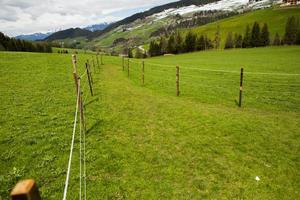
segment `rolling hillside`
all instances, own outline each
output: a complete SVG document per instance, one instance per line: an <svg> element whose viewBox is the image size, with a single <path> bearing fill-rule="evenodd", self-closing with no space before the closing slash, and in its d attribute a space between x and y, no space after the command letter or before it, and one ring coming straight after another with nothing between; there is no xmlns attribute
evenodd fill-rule
<svg viewBox="0 0 300 200"><path fill-rule="evenodd" d="M213 40L218 24L220 27L221 36L222 40L222 44L224 44L226 37L229 32L244 34L247 24L252 25L256 21L260 23L260 24L267 23L269 27L270 34L272 39L277 32L282 36L284 34L285 26L286 21L289 16L295 16L300 18L300 7L279 8L271 8L253 11L227 18L214 22L204 25L188 29L178 29L182 32L185 33L191 30L198 34L205 34ZM159 21L156 21L150 24L141 25L141 24L135 26L138 28L133 28L132 30L123 32L116 30L93 41L97 45L95 46L106 47L112 45L114 40L121 37L126 38L131 38L138 37L147 44L151 40L150 36L153 31L161 26L166 25L172 21L172 18L166 18ZM132 45L137 45L133 43Z"/></svg>
<svg viewBox="0 0 300 200"><path fill-rule="evenodd" d="M218 25L220 26L221 32L221 36L223 44L227 34L230 32L244 34L247 24L252 25L256 21L260 23L260 24L267 23L268 25L271 36L271 39L277 33L284 35L285 25L286 21L289 16L295 16L300 19L300 7L292 7L288 8L275 8L255 11L237 16L232 17L202 26L190 29L194 32L200 34L205 34L212 38L213 38L216 31ZM184 30L185 33L188 30Z"/></svg>
<svg viewBox="0 0 300 200"><path fill-rule="evenodd" d="M158 36L167 34L173 31L178 30L185 33L189 30L199 34L206 34L209 38L213 39L218 25L220 26L221 37L223 46L228 32L244 34L245 30L247 24L251 25L256 21L262 24L267 22L272 40L274 35L278 33L282 36L284 32L286 20L290 16L295 16L300 18L300 7L286 7L282 8L277 5L280 1L273 1L267 0L259 1L237 0L221 0L217 1L201 1L200 5L199 1L190 1L183 3L180 1L175 4L168 4L156 7L142 13L138 13L110 25L102 31L89 32L81 29L71 29L57 32L46 39L58 42L63 42L70 47L75 45L77 48L96 49L103 49L107 51L114 51L118 52L127 47L133 47L142 45L147 47L151 40L156 39Z"/></svg>

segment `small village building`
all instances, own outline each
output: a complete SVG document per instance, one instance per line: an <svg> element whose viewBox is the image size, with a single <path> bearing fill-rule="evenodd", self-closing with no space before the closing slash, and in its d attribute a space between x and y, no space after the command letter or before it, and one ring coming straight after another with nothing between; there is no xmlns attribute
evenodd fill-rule
<svg viewBox="0 0 300 200"><path fill-rule="evenodd" d="M283 0L283 5L296 5L300 4L300 0Z"/></svg>

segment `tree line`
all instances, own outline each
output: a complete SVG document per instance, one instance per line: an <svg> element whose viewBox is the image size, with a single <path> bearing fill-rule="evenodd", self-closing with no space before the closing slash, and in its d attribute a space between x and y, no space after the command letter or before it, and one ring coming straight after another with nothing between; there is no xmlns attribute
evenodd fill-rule
<svg viewBox="0 0 300 200"><path fill-rule="evenodd" d="M236 33L234 34L231 32L228 33L225 42L224 49L237 48L243 48L262 47L272 45L300 45L300 26L299 19L291 15L287 20L285 28L285 33L281 38L277 32L271 42L270 35L268 26L265 22L261 28L260 24L258 22L254 22L252 26L247 25L244 35ZM163 36L160 37L159 40L154 40L150 42L149 53L148 51L149 56L158 56L166 54L177 54L190 52L197 51L201 51L215 48L216 49L220 49L221 39L220 28L218 25L213 39L208 38L207 35L198 35L190 31L184 36L179 32L173 32L168 38Z"/></svg>
<svg viewBox="0 0 300 200"><path fill-rule="evenodd" d="M31 42L23 40L12 38L9 37L0 32L0 51L17 51L36 52L47 52L51 53L52 51L51 44L47 42Z"/></svg>

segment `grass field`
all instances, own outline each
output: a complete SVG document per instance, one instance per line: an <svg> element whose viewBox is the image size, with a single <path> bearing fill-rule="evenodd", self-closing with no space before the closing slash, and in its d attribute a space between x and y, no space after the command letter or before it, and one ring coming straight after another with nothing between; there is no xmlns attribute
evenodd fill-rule
<svg viewBox="0 0 300 200"><path fill-rule="evenodd" d="M141 86L140 75L141 69L140 60L130 60L130 79L127 78L127 71L123 72L120 57L104 57L104 65L94 73L94 97L88 95L85 102L87 125L87 183L88 199L295 199L299 198L300 176L299 169L300 165L299 154L300 131L299 127L300 85L300 57L300 47L289 47L275 48L264 48L222 51L211 51L180 55L172 57L158 57L145 60L145 86ZM75 105L75 94L72 76L71 55L0 52L0 88L1 92L0 119L0 197L7 200L9 191L18 178L36 178L44 199L58 199L62 197L69 153ZM78 136L77 134L69 191L69 199L78 199ZM234 101L238 98L239 84L239 70L242 65L245 70L244 103L242 108L238 108ZM180 98L175 96L175 65L179 65L182 85ZM79 64L83 74L83 62L92 55L79 54ZM255 180L256 175L260 177L260 181ZM85 86L84 93L89 94Z"/></svg>

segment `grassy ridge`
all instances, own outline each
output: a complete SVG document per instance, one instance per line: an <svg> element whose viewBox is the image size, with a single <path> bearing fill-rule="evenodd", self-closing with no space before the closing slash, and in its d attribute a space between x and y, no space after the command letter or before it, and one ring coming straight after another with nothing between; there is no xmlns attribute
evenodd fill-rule
<svg viewBox="0 0 300 200"><path fill-rule="evenodd" d="M255 11L237 16L235 16L221 20L202 26L190 29L194 32L200 34L207 34L210 38L214 38L216 30L218 25L220 26L220 30L222 41L224 45L226 37L229 31L230 32L244 34L247 23L251 27L255 21L259 22L261 24L266 23L268 24L271 38L272 40L276 32L283 36L285 29L285 25L288 17L295 16L300 19L300 7L293 7L289 8L275 8Z"/></svg>
<svg viewBox="0 0 300 200"><path fill-rule="evenodd" d="M190 73L186 80L189 84L196 80L192 76L200 77L205 85L215 85L218 81L225 87L232 86L220 80L234 81L234 98L222 91L205 90L197 85L193 93L186 94L187 88L182 88L182 97L175 97L174 86L175 77L173 68L151 68L146 64L146 87L140 87L140 65L133 64L129 80L122 70L120 57L104 57L104 66L94 74L94 97L87 96L85 103L87 126L87 178L88 199L235 199L297 199L300 180L298 154L299 156L299 85L295 88L275 87L278 96L268 95L264 103L259 99L247 104L247 99L254 97L245 97L245 107L241 109L236 106L233 101L239 91L235 80L239 78L238 74L221 74L187 69L193 64L193 68L238 71L243 63L247 72L286 73L299 73L299 47L287 47L283 48L266 48L226 51L216 51L187 54L171 57L162 57L147 59L146 63L169 65L179 64L182 68L182 73ZM75 96L70 58L72 55L0 52L0 110L1 114L0 123L0 197L8 200L8 193L17 178L35 178L38 182L44 199L58 199L62 197L68 159L75 105ZM68 199L78 199L78 134L76 139ZM83 63L90 55L78 54L80 74L83 74ZM300 81L289 76L276 81L287 81L288 85L297 85ZM270 81L269 76L255 76L254 79L263 83ZM161 82L170 76L171 87L167 91ZM285 90L297 96L284 96ZM223 101L210 99L216 96L222 97ZM255 176L259 176L262 181L255 181ZM245 95L247 95L247 82L245 82ZM273 85L273 75L268 88ZM266 89L258 86L257 91ZM86 84L86 76L81 80Z"/></svg>

